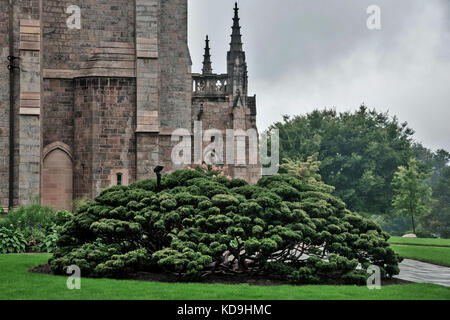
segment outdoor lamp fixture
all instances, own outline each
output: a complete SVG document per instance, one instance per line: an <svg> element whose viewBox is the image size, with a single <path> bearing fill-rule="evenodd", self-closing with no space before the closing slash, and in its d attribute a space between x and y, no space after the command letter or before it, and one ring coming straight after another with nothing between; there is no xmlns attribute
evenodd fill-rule
<svg viewBox="0 0 450 320"><path fill-rule="evenodd" d="M161 173L164 168L163 166L157 166L156 168L155 166L154 173L156 174L157 178L157 192L160 192L161 190L161 178L162 174Z"/></svg>

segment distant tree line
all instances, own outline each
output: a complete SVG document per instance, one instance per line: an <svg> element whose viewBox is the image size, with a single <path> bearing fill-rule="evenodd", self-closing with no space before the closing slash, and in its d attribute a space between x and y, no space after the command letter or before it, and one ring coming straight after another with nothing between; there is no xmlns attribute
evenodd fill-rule
<svg viewBox="0 0 450 320"><path fill-rule="evenodd" d="M450 160L450 154L444 150L433 152L414 140L414 130L408 127L407 122L400 122L397 117L361 106L357 111L339 113L334 110L316 110L308 114L292 117L284 116L282 121L273 124L268 130L278 129L280 133L280 155L283 164L292 161L305 161L311 156L317 154L321 175L324 182L335 187L335 194L345 201L351 210L356 211L379 222L389 233L401 235L407 232L415 232L423 236L433 236L450 237L450 168L448 164ZM403 208L415 203L414 209Z"/></svg>

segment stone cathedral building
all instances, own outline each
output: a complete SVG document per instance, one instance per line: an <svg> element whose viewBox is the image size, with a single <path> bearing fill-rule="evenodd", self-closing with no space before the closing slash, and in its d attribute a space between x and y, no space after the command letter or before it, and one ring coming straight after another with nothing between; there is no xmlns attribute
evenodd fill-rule
<svg viewBox="0 0 450 320"><path fill-rule="evenodd" d="M211 66L209 43L207 39L202 73L191 73L191 60L187 42L188 0L0 0L0 205L6 209L40 200L43 204L70 210L74 199L94 198L103 188L119 184L126 185L135 181L155 177L153 170L158 165L165 166L164 173L175 169L171 159L172 148L176 143L170 137L176 128L184 128L192 132L195 123L201 123L203 128L256 130L256 98L248 95L247 66L241 38L237 3L234 12L230 50L227 56L227 74L213 74ZM230 175L255 183L261 175L261 166L256 164L226 166Z"/></svg>

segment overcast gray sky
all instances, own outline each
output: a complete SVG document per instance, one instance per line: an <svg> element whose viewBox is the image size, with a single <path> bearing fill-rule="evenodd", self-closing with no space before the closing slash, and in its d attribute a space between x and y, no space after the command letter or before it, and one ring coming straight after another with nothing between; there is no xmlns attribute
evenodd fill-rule
<svg viewBox="0 0 450 320"><path fill-rule="evenodd" d="M279 1L239 0L239 5L244 46L247 56L249 71L249 94L256 94L258 106L258 126L261 131L275 121L281 120L283 114L303 114L318 108L335 108L339 111L354 110L362 104L398 116L401 121L407 121L416 132L416 140L433 149L444 148L450 151L450 0L283 0ZM233 12L234 0L189 0L189 43L193 64L193 72L200 72L205 38L207 33L211 41L213 66L215 73L226 73L226 53L229 47ZM372 31L367 28L366 21L369 16L366 12L368 5L378 5L381 9L381 30Z"/></svg>

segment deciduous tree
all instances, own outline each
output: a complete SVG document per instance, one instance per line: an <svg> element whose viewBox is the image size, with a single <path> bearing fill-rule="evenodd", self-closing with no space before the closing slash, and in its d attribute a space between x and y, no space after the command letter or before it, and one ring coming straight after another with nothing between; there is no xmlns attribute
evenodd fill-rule
<svg viewBox="0 0 450 320"><path fill-rule="evenodd" d="M421 172L418 167L417 160L411 158L407 165L408 166L400 166L395 174L392 184L394 188L393 205L396 214L411 217L413 232L414 234L416 232L415 219L413 218L430 213L431 196L432 192L431 187L427 184L427 180L431 177L431 173Z"/></svg>
<svg viewBox="0 0 450 320"><path fill-rule="evenodd" d="M351 210L368 215L389 213L391 209L393 190L391 183L395 172L400 165L406 165L409 159L413 155L411 150L413 130L409 129L406 123L400 123L395 117L391 118L387 113L380 113L362 106L358 111L339 113L333 110L314 111L308 114L292 118L285 116L283 122L275 123L270 129L279 129L280 137L280 158L288 159L302 162L315 153L319 153L320 172L324 182L336 188L336 195L345 201Z"/></svg>

